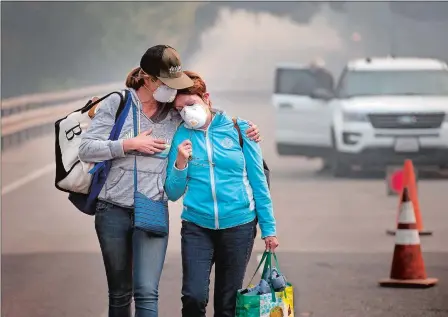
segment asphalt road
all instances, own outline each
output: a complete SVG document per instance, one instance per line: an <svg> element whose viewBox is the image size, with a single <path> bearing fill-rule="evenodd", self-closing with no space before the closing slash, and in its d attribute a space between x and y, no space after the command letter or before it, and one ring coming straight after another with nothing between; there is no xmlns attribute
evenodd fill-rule
<svg viewBox="0 0 448 317"><path fill-rule="evenodd" d="M446 206L447 180L439 179L419 180L420 203L425 227L433 231L434 236L422 238L422 247L428 276L439 278L439 286L423 290L385 289L377 286L378 280L389 275L394 245L393 238L385 234L385 230L393 227L397 211L397 198L386 196L384 180L380 177L358 177L350 179L334 179L320 171L321 162L296 158L280 158L275 152L273 140L273 111L269 102L269 95L240 94L216 95L212 94L213 104L235 115L250 119L260 126L264 139L262 145L265 157L272 171L272 192L281 246L277 249L281 267L296 289L296 316L343 317L413 317L448 316L448 214ZM53 160L53 136L48 135L2 154L2 317L105 317L107 310L107 293L105 275L93 224L93 218L79 213L70 205L65 194L56 190L53 185L54 173L51 164ZM160 316L180 316L180 280L181 276L179 235L180 229L180 202L171 205L171 234L167 257L160 288ZM263 242L258 238L248 272L254 272L257 256L263 249Z"/></svg>

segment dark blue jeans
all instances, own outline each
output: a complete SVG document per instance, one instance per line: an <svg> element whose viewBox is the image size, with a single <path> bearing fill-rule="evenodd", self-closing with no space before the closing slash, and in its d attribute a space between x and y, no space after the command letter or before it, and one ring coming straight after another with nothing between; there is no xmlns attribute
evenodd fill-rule
<svg viewBox="0 0 448 317"><path fill-rule="evenodd" d="M95 217L95 227L99 240L106 271L109 293L109 317L131 317L130 304L134 295L135 303L135 317L158 317L158 287L167 249L168 237L159 237L151 236L142 231L133 229L133 215L132 210L99 201L97 205L97 211Z"/></svg>
<svg viewBox="0 0 448 317"><path fill-rule="evenodd" d="M182 265L183 269L182 304L182 317L205 317L209 294L209 288L211 268L215 263L214 312L214 317L235 317L236 293L242 286L246 269L252 250L256 233L256 221L232 228L220 230L214 230L202 228L190 222L183 221L181 232Z"/></svg>

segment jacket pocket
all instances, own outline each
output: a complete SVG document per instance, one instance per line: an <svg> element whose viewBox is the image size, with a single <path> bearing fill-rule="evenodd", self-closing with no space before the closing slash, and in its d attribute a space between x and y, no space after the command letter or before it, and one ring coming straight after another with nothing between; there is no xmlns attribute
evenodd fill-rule
<svg viewBox="0 0 448 317"><path fill-rule="evenodd" d="M120 168L114 168L116 169L111 169L107 178L107 180L105 184L105 187L106 191L109 191L113 189L120 181L125 173L125 170Z"/></svg>
<svg viewBox="0 0 448 317"><path fill-rule="evenodd" d="M132 203L134 189L133 176L133 171L126 170L121 168L115 169L113 174L109 174L110 178L106 183L105 188L105 195L107 200L115 202L119 204L128 205Z"/></svg>
<svg viewBox="0 0 448 317"><path fill-rule="evenodd" d="M199 159L193 158L192 160L187 163L190 165L189 172L194 173L200 173L204 171L209 171L210 167L211 166L209 161L204 159Z"/></svg>
<svg viewBox="0 0 448 317"><path fill-rule="evenodd" d="M245 203L245 206L249 207L250 203L249 196L246 186L243 182L241 185L241 191L242 199Z"/></svg>
<svg viewBox="0 0 448 317"><path fill-rule="evenodd" d="M198 180L210 180L210 171L211 165L209 161L208 160L200 159L191 159L193 160L189 161L188 174L187 176L191 179Z"/></svg>
<svg viewBox="0 0 448 317"><path fill-rule="evenodd" d="M226 185L221 184L223 185L219 190L218 196L220 207L222 207L222 211L219 217L225 218L233 215L235 211L240 211L243 209L249 208L249 201L247 193L245 186L241 180L236 180L232 183L230 185L228 181Z"/></svg>

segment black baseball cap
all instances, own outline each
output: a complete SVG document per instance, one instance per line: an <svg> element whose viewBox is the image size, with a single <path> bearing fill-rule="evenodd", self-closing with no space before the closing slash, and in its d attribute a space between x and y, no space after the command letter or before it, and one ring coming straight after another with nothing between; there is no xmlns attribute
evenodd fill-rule
<svg viewBox="0 0 448 317"><path fill-rule="evenodd" d="M148 74L156 77L166 85L174 89L184 89L193 86L193 81L183 72L179 54L175 49L167 45L156 45L148 49L142 57L140 62L140 66L143 71Z"/></svg>

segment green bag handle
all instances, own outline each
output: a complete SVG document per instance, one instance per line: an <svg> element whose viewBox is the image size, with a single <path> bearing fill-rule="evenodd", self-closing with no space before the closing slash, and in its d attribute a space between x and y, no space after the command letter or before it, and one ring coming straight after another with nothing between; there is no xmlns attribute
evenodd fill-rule
<svg viewBox="0 0 448 317"><path fill-rule="evenodd" d="M257 267L254 274L253 275L248 284L247 287L251 284L257 273L261 266L265 261L266 259L267 254L266 250L263 254L258 266Z"/></svg>
<svg viewBox="0 0 448 317"><path fill-rule="evenodd" d="M264 263L264 269L263 267L262 277L264 276L268 268L271 267L271 261L272 263L271 256L273 255L275 261L276 267L280 275L281 273L282 275L280 268L278 259L275 252L265 251L256 270L254 274L249 282L248 286L251 284L262 264ZM283 292L285 297L286 298L287 298L287 294L285 289ZM272 290L275 298L275 292L270 284L272 293ZM268 278L271 278L270 274Z"/></svg>
<svg viewBox="0 0 448 317"><path fill-rule="evenodd" d="M274 259L275 259L276 267L279 273L282 274L280 270L279 262L278 261L277 257L275 253L273 253Z"/></svg>
<svg viewBox="0 0 448 317"><path fill-rule="evenodd" d="M258 271L263 263L264 263L262 277L264 276L268 269L268 268L272 268L271 260L272 254L272 252L268 251L264 251L262 258L254 274L249 282L249 286L251 284ZM273 287L272 288L272 283L269 283L270 289L271 289L272 301L275 302L276 300L275 291ZM276 260L278 266L278 262L274 253L274 257ZM271 280L272 278L270 274L269 275L269 279Z"/></svg>
<svg viewBox="0 0 448 317"><path fill-rule="evenodd" d="M278 271L279 274L282 274L280 268L279 263L277 257L275 253L273 253L274 258L276 263L276 267ZM285 297L286 299L287 297L286 288L283 292ZM285 276L286 283L288 283L286 279L286 278Z"/></svg>
<svg viewBox="0 0 448 317"><path fill-rule="evenodd" d="M272 269L272 253L269 251L264 251L267 252L267 255L264 267L262 276L264 276L268 269ZM275 290L274 289L272 285L272 277L270 273L268 276L268 278L271 283L269 283L270 289L271 289L272 301L275 302L276 302Z"/></svg>
<svg viewBox="0 0 448 317"><path fill-rule="evenodd" d="M263 254L263 255L257 268L256 269L254 274L250 280L248 286L251 284L261 266L264 262L269 254L271 254L271 252L269 251L265 251ZM276 265L276 267L279 273L282 274L280 268L279 264L278 259L275 253L272 253L274 257ZM266 262L263 271L262 275L263 277L267 269L266 264Z"/></svg>
<svg viewBox="0 0 448 317"><path fill-rule="evenodd" d="M272 256L270 252L268 252L266 258L266 260L264 264L262 275L262 277L266 275L267 272L268 274L268 270L272 270ZM269 277L270 279L270 274Z"/></svg>

